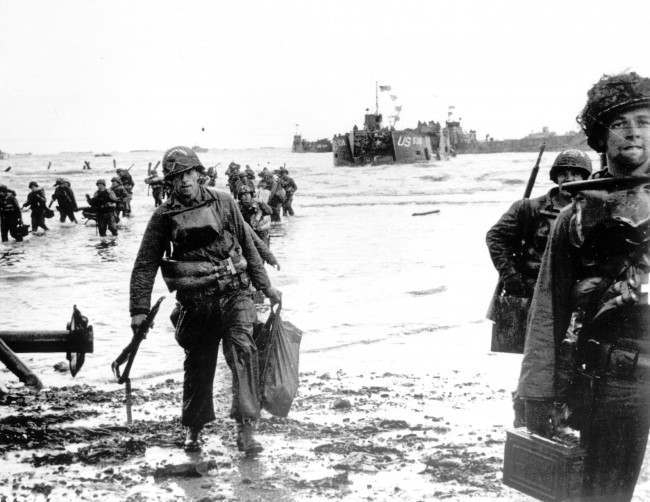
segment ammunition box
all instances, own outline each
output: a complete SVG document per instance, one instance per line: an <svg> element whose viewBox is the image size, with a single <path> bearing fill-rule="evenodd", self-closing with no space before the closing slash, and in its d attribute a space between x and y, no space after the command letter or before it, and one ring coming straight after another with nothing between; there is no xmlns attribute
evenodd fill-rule
<svg viewBox="0 0 650 502"><path fill-rule="evenodd" d="M582 491L584 451L579 445L554 439L548 439L528 432L526 428L507 429L507 438L505 446L503 478L504 484L542 501L562 502L579 500Z"/></svg>

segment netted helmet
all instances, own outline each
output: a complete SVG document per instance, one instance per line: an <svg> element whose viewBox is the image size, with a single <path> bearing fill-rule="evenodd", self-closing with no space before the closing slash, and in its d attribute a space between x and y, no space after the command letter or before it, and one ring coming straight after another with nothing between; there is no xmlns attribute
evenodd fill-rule
<svg viewBox="0 0 650 502"><path fill-rule="evenodd" d="M558 173L564 169L572 169L581 171L586 179L592 174L592 162L588 155L583 151L576 149L569 149L563 151L558 154L554 161L550 171L550 177L556 184Z"/></svg>
<svg viewBox="0 0 650 502"><path fill-rule="evenodd" d="M610 121L616 113L632 108L650 105L650 79L642 77L635 72L630 72L614 75L605 75L587 92L587 102L577 120L586 134L589 146L601 154L605 151L607 129Z"/></svg>
<svg viewBox="0 0 650 502"><path fill-rule="evenodd" d="M193 169L197 169L201 174L205 174L205 169L195 152L191 148L183 146L177 146L166 151L163 157L162 164L164 178L168 180L173 177L186 171Z"/></svg>

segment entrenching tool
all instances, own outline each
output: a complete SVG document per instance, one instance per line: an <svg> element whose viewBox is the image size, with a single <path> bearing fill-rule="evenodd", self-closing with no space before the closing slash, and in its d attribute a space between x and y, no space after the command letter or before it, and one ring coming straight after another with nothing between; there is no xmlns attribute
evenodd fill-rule
<svg viewBox="0 0 650 502"><path fill-rule="evenodd" d="M67 325L66 330L55 331L51 330L0 331L0 361L22 381L27 385L37 388L42 388L41 382L16 355L16 353L31 353L64 352L69 363L70 372L73 377L78 373L85 361L85 353L93 353L93 328L88 323L88 319L74 306L71 320Z"/></svg>
<svg viewBox="0 0 650 502"><path fill-rule="evenodd" d="M136 354L140 344L152 327L160 306L165 297L161 296L152 307L137 332L133 334L131 342L127 345L113 362L111 366L112 371L116 378L118 384L125 384L127 424L131 426L132 420L132 409L130 371ZM126 366L121 374L120 370L120 366L126 362Z"/></svg>

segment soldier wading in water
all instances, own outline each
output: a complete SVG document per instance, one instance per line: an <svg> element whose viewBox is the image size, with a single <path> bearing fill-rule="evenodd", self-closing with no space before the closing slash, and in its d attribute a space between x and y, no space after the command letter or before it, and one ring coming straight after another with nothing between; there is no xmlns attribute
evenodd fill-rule
<svg viewBox="0 0 650 502"><path fill-rule="evenodd" d="M644 456L650 422L650 339L647 285L650 266L649 234L650 210L650 80L633 73L602 77L592 88L579 120L593 149L606 155L608 169L578 187L565 189L577 191L572 205L558 215L545 250L530 310L518 393L525 401L526 426L533 432L550 437L558 420L570 412L569 421L580 430L582 445L586 451L582 501L631 501Z"/></svg>
<svg viewBox="0 0 650 502"><path fill-rule="evenodd" d="M165 180L172 185L172 192L167 201L155 210L148 224L132 271L130 291L130 311L134 331L142 324L149 309L152 288L159 266L169 288L177 290L178 311L173 315L178 343L185 349L183 402L181 422L186 428L185 450L192 451L200 449L200 432L204 425L215 418L213 406L213 383L219 343L222 339L225 358L232 372L233 401L230 415L238 424L237 445L240 451L251 453L262 451L262 446L253 438L254 424L260 413L260 400L258 390L258 354L253 338L253 324L257 318L249 287L251 283L275 304L281 301L281 293L271 286L262 261L235 201L230 195L209 189L198 182L204 168L196 154L188 147L175 147L165 152L162 163Z"/></svg>

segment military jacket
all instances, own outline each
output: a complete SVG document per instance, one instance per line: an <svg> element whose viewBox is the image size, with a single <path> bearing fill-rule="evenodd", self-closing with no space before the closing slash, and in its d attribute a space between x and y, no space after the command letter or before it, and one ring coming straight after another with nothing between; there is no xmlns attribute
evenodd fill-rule
<svg viewBox="0 0 650 502"><path fill-rule="evenodd" d="M239 262L242 256L246 261L246 271L256 289L264 291L271 286L261 258L251 235L246 229L246 224L234 199L228 194L201 186L199 199L188 206L184 205L173 195L154 211L145 231L132 272L130 287L130 314L148 313L152 288L157 271L166 252L175 260L192 261L220 261L230 258L235 262ZM185 218L186 225L179 223L179 218Z"/></svg>

